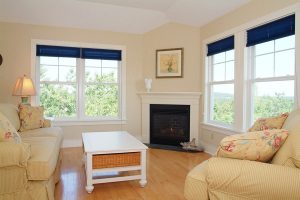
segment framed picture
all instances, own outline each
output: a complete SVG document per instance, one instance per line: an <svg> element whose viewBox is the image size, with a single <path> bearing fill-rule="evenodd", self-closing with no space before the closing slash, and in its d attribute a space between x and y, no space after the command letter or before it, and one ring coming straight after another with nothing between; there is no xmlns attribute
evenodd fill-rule
<svg viewBox="0 0 300 200"><path fill-rule="evenodd" d="M171 77L169 78L176 77L183 77L183 48L175 48L173 49L164 49L156 50L156 77L159 78L166 78Z"/></svg>

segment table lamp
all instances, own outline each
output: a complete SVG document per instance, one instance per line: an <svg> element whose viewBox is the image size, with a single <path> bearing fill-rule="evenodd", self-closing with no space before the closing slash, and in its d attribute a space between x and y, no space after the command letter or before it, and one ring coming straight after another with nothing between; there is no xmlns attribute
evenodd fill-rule
<svg viewBox="0 0 300 200"><path fill-rule="evenodd" d="M13 92L13 96L21 96L21 104L29 104L28 100L29 98L29 96L33 96L36 95L36 92L31 78L26 77L26 75L25 75L22 77L18 78L15 84L15 86Z"/></svg>

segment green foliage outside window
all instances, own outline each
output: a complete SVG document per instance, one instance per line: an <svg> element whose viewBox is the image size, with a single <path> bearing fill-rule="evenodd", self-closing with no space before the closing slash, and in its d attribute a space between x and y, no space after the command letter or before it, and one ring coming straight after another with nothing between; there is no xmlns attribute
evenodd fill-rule
<svg viewBox="0 0 300 200"><path fill-rule="evenodd" d="M102 76L97 75L95 80L90 84L86 85L85 94L85 115L95 117L95 116L104 117L114 117L118 116L119 106L118 108L119 102L118 84L102 84L108 82L112 82L114 79L114 74L110 73ZM45 116L50 117L76 117L76 88L75 84L73 85L42 84L41 84L40 102L44 106L45 110Z"/></svg>
<svg viewBox="0 0 300 200"><path fill-rule="evenodd" d="M269 117L276 116L282 113L286 112L290 112L293 108L294 102L293 97L288 97L283 94L277 94L274 96L259 96L254 98L254 121L258 118L265 117ZM213 111L214 111L213 116L213 120L214 120L228 124L234 123L233 122L233 98L221 98L219 97L215 99Z"/></svg>

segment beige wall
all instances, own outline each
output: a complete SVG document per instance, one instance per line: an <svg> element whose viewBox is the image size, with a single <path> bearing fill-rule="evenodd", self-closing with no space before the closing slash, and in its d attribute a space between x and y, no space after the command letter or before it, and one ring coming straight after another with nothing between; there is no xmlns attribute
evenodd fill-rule
<svg viewBox="0 0 300 200"><path fill-rule="evenodd" d="M300 2L300 0L252 0L251 2L230 13L229 13L214 21L200 28L201 41L201 45L203 45L203 41L212 36L217 35L239 26L252 21L260 17L262 17L271 13ZM214 145L218 145L219 141L227 135L212 131L206 130L202 130L201 137L204 142L209 143ZM201 62L201 69L204 70L204 67ZM203 75L203 70L201 74Z"/></svg>
<svg viewBox="0 0 300 200"><path fill-rule="evenodd" d="M95 131L126 130L138 137L141 137L141 104L136 92L145 91L143 79L147 77L153 79L153 91L199 91L201 87L200 84L200 37L199 28L175 24L167 24L144 35L129 34L90 30L55 27L42 26L0 22L0 52L3 56L4 60L3 64L0 69L0 102L18 103L19 98L11 95L13 86L16 79L24 74L31 75L31 39L67 41L72 42L125 45L127 49L127 90L126 94L127 98L127 125L104 125L82 126L64 126L65 140L67 145L78 144L82 131ZM177 47L184 47L184 78L155 79L155 50L163 48L174 48Z"/></svg>
<svg viewBox="0 0 300 200"><path fill-rule="evenodd" d="M24 74L30 76L31 72L31 39L51 40L68 41L72 42L91 43L121 45L125 45L127 49L126 54L127 52L127 94L127 125L120 126L116 125L79 126L63 127L66 139L79 140L81 131L121 130L121 129L130 131L133 134L139 136L141 128L140 116L141 110L140 102L139 98L136 94L136 92L143 89L143 85L140 84L142 77L142 54L143 50L142 41L142 36L140 35L89 30L66 28L18 24L12 23L0 23L0 53L2 54L4 61L0 68L0 102L8 102L18 104L19 98L11 95L14 83L18 77Z"/></svg>
<svg viewBox="0 0 300 200"><path fill-rule="evenodd" d="M143 62L143 78L152 78L153 82L152 87L153 91L184 91L189 92L200 91L201 86L200 59L200 32L199 28L173 23L169 23L158 28L143 35L144 40L143 47L144 45ZM168 49L170 48L184 48L183 78L156 78L156 49Z"/></svg>

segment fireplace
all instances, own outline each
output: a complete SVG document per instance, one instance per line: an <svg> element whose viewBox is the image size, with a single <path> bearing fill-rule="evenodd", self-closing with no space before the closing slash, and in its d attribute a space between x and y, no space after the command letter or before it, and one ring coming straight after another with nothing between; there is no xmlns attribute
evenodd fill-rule
<svg viewBox="0 0 300 200"><path fill-rule="evenodd" d="M190 105L181 105L159 104L150 104L150 144L170 145L173 146L180 146L180 142L185 142L190 141Z"/></svg>

